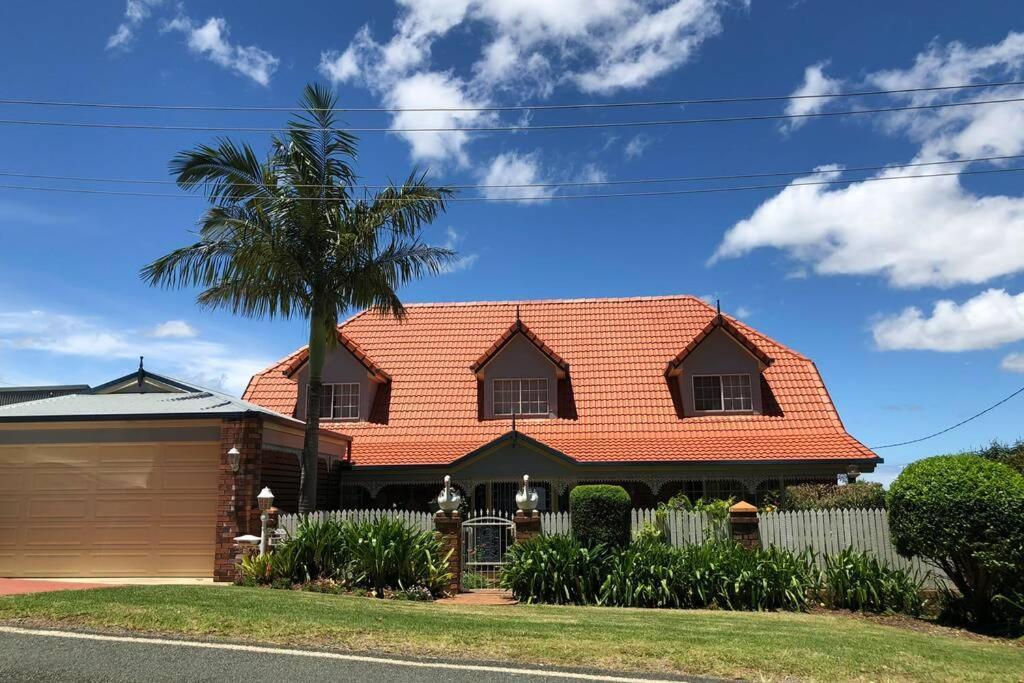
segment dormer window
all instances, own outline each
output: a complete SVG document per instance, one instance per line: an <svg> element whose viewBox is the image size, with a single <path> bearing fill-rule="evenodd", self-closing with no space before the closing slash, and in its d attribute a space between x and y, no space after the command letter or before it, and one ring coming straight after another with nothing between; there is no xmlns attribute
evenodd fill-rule
<svg viewBox="0 0 1024 683"><path fill-rule="evenodd" d="M753 410L750 374L732 374L730 375L697 375L692 378L693 396L695 410L703 412L748 412Z"/></svg>
<svg viewBox="0 0 1024 683"><path fill-rule="evenodd" d="M359 420L359 383L337 383L335 384L323 384L320 399L320 419L336 419Z"/></svg>
<svg viewBox="0 0 1024 683"><path fill-rule="evenodd" d="M542 378L520 379L493 379L493 411L495 416L546 416L550 413L548 398L548 379Z"/></svg>

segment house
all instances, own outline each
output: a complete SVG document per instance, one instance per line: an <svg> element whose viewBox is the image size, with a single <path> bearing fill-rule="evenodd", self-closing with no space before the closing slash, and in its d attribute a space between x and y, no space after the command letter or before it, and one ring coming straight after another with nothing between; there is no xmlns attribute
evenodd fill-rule
<svg viewBox="0 0 1024 683"><path fill-rule="evenodd" d="M90 385L50 385L48 386L22 386L0 387L0 406L58 396L80 393L87 393L91 391Z"/></svg>
<svg viewBox="0 0 1024 683"><path fill-rule="evenodd" d="M298 491L299 462L305 425L295 418L210 390L145 370L141 365L137 371L88 390L0 407L0 576L194 576L230 579L235 558L234 537L259 531L256 495L263 486L270 486L281 505L295 507ZM324 501L337 500L341 469L347 466L350 439L336 429L320 434L319 497Z"/></svg>
<svg viewBox="0 0 1024 683"><path fill-rule="evenodd" d="M812 360L691 296L422 304L408 306L404 321L365 311L338 326L338 343L327 357L323 374L325 390L319 409L323 428L352 436L352 470L344 476L341 505L345 507L393 507L425 509L438 492L443 476L449 473L475 509L512 510L515 487L525 472L541 489L541 509L567 510L568 491L578 483L612 482L626 486L637 506L648 506L674 495L758 498L791 482L836 481L837 475L870 472L882 460L847 432ZM243 399L279 413L304 419L308 370L306 349L300 349L252 378Z"/></svg>

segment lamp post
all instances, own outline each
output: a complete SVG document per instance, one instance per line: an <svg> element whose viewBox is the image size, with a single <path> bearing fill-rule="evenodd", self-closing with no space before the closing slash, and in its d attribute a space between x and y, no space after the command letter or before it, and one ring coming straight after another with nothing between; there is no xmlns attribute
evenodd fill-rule
<svg viewBox="0 0 1024 683"><path fill-rule="evenodd" d="M227 452L230 469L233 473L237 473L240 468L240 463L241 455L237 447L233 447Z"/></svg>
<svg viewBox="0 0 1024 683"><path fill-rule="evenodd" d="M261 529L259 553L261 557L267 553L269 536L268 526L269 516L269 510L273 504L274 497L269 487L264 487L257 497L258 506L261 512Z"/></svg>

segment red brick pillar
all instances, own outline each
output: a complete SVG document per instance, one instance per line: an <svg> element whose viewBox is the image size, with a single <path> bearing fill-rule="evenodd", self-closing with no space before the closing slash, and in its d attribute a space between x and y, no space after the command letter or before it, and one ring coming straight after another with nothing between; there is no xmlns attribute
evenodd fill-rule
<svg viewBox="0 0 1024 683"><path fill-rule="evenodd" d="M759 531L759 523L756 507L744 501L741 501L729 508L729 520L732 539L747 549L753 549L761 547Z"/></svg>
<svg viewBox="0 0 1024 683"><path fill-rule="evenodd" d="M453 595L459 593L461 585L462 533L462 524L461 515L458 510L451 512L438 511L435 515L435 528L440 537L442 548L442 554L446 555L450 552L448 561L449 571L452 577L447 591Z"/></svg>
<svg viewBox="0 0 1024 683"><path fill-rule="evenodd" d="M233 581L237 577L236 566L240 558L241 549L237 547L233 539L238 536L248 534L258 535L260 530L257 497L259 490L262 438L261 422L257 417L223 421L221 428L221 450L218 483L218 493L214 564L214 580L219 581ZM237 448L240 453L239 468L237 472L232 471L228 453L231 448Z"/></svg>
<svg viewBox="0 0 1024 683"><path fill-rule="evenodd" d="M521 543L540 535L541 533L541 519L539 511L535 510L528 512L521 510L517 510L514 518L516 543Z"/></svg>

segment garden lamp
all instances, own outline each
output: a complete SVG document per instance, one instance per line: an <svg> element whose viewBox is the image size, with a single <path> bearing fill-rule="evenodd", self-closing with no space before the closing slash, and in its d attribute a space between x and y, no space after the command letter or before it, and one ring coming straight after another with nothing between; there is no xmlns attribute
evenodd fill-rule
<svg viewBox="0 0 1024 683"><path fill-rule="evenodd" d="M269 487L264 487L257 497L258 506L261 512L261 523L260 546L259 552L260 556L266 555L268 549L269 533L268 527L269 515L269 510L273 504L274 497Z"/></svg>

